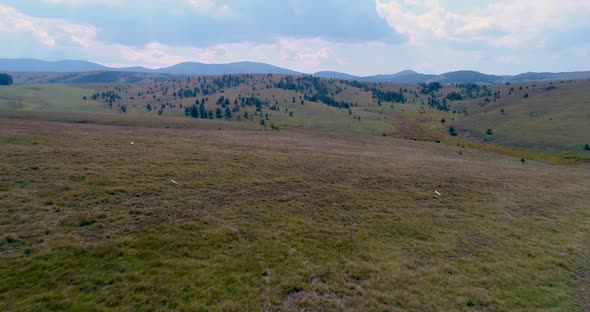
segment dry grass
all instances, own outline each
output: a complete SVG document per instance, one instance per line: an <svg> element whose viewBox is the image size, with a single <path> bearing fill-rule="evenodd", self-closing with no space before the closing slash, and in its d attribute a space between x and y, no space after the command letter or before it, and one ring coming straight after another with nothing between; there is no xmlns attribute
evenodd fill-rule
<svg viewBox="0 0 590 312"><path fill-rule="evenodd" d="M454 147L363 135L293 130L276 132L243 130L161 129L1 119L0 126L0 234L0 310L24 310L282 310L545 310L568 311L587 307L588 272L590 268L588 190L590 186L590 173L586 169L554 166L532 162L465 149L462 156Z"/></svg>

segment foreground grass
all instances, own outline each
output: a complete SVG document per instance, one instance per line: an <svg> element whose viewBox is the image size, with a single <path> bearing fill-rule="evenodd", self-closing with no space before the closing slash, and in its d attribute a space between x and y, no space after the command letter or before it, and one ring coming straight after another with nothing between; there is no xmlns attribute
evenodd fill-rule
<svg viewBox="0 0 590 312"><path fill-rule="evenodd" d="M566 311L588 309L590 214L587 197L590 175L586 169L550 166L533 162L522 165L517 158L502 157L467 149L459 156L453 147L353 134L339 134L292 130L279 132L182 129L157 129L2 119L0 126L0 234L0 310L104 310L108 309L151 310L159 309L192 310L551 310Z"/></svg>

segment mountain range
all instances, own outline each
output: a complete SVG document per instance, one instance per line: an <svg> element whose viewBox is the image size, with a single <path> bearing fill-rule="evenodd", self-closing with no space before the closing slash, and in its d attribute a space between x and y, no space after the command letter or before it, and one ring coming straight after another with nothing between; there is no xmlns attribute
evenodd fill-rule
<svg viewBox="0 0 590 312"><path fill-rule="evenodd" d="M171 77L168 75L213 75L236 74L270 74L303 75L304 73L259 62L241 62L222 64L209 64L194 62L186 62L163 68L153 69L142 67L136 67L114 68L87 61L75 60L51 61L45 61L34 59L14 59L0 58L0 71L12 73L16 72L55 73L51 79L53 83L69 82L73 77L71 73L93 73L93 77L98 80L91 82L113 82L114 76L119 78L123 75L109 74L99 74L95 72L105 72L159 74L163 77ZM581 79L590 79L590 71L551 73L534 73L530 72L512 76L506 75L490 75L474 71L464 70L444 73L439 75L419 73L411 70L407 70L393 74L386 74L362 77L334 71L320 71L311 75L322 78L330 78L368 82L417 83L439 82L445 84L467 83L492 84L511 82L520 82ZM64 73L62 80L56 73ZM92 79L87 77L83 79L78 77L84 81ZM135 75L133 79L139 79Z"/></svg>

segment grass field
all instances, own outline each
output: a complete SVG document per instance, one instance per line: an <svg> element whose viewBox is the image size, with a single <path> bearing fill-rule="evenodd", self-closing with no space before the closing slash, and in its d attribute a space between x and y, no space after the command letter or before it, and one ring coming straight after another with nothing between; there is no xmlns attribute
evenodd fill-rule
<svg viewBox="0 0 590 312"><path fill-rule="evenodd" d="M0 119L0 286L0 311L86 310L259 310L266 311L335 310L510 311L514 310L579 311L590 310L590 214L588 203L590 172L586 168L556 166L469 149L362 134L286 129L276 132L229 126L241 123L153 117L134 123L117 114L97 117L103 125L44 121L56 114L28 112ZM65 114L72 122L85 115ZM167 120L171 127L167 128L153 120Z"/></svg>

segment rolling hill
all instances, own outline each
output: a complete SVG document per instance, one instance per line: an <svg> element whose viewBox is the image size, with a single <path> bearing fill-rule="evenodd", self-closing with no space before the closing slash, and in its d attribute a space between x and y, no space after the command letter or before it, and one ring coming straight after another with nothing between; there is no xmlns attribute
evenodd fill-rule
<svg viewBox="0 0 590 312"><path fill-rule="evenodd" d="M88 61L68 60L51 62L33 59L0 59L0 71L12 73L23 72L63 73L97 72L102 71L131 73L181 75L214 75L237 74L270 74L303 75L304 73L259 62L239 62L223 64L208 64L196 62L186 62L163 68L151 69L139 66L120 68L109 67ZM466 70L449 72L438 75L420 73L410 70L405 70L394 74L381 74L363 77L335 71L322 71L312 74L314 77L366 82L411 84L420 83L439 82L445 84L457 84L466 83L489 84L511 83L541 81L590 79L590 71L567 72L557 73L524 73L513 76L505 75L490 75L475 71ZM103 79L95 82L105 83L110 82L123 82L123 80L114 80L110 81ZM57 79L57 82L68 82L66 78ZM35 83L47 83L42 80ZM22 81L18 83L28 83Z"/></svg>
<svg viewBox="0 0 590 312"><path fill-rule="evenodd" d="M0 59L0 70L10 72L76 72L97 71L114 70L111 68L87 61L71 60L65 60L52 62L33 59Z"/></svg>
<svg viewBox="0 0 590 312"><path fill-rule="evenodd" d="M108 71L144 73L179 74L190 75L212 75L235 74L253 74L262 73L300 75L301 73L291 70L263 63L253 62L241 62L222 64L207 64L195 62L186 62L163 68L153 69L138 66L132 67L118 68L110 67L86 61L71 60L57 61L45 61L33 59L0 59L0 71L13 72L56 72L60 73Z"/></svg>
<svg viewBox="0 0 590 312"><path fill-rule="evenodd" d="M192 75L196 74L201 75L213 75L236 74L277 74L300 75L301 73L292 70L286 69L263 63L255 62L240 62L224 64L207 64L195 62L185 62L173 66L154 70L153 72L173 74L181 74Z"/></svg>

